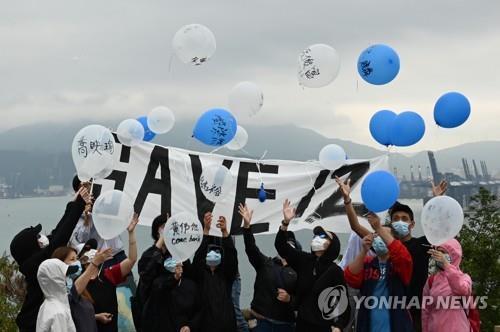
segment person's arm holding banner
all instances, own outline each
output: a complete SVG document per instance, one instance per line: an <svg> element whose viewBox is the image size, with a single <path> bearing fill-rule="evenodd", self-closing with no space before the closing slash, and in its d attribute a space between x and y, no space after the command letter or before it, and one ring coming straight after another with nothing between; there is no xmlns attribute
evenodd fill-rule
<svg viewBox="0 0 500 332"><path fill-rule="evenodd" d="M336 177L336 181L342 194L347 215L350 226L353 231L359 235L359 237L363 238L369 234L372 234L369 230L360 224L354 208L352 204L352 200L350 197L351 188L350 185L350 178L345 183L338 177Z"/></svg>
<svg viewBox="0 0 500 332"><path fill-rule="evenodd" d="M245 251L249 260L251 264L256 270L260 268L267 257L262 254L256 244L255 239L250 226L253 213L253 210L250 210L247 205L240 204L239 208L239 212L243 219L244 223L243 228L243 232L245 247Z"/></svg>
<svg viewBox="0 0 500 332"><path fill-rule="evenodd" d="M288 226L290 222L295 216L296 211L294 207L293 209L290 202L287 198L283 204L283 216L284 218L275 239L275 247L278 253L281 257L285 258L289 265L295 270L299 268L302 257L307 254L301 251L294 248L289 244L287 242L287 236Z"/></svg>
<svg viewBox="0 0 500 332"><path fill-rule="evenodd" d="M237 252L235 247L233 241L229 235L227 227L227 222L225 217L221 216L218 221L217 226L221 230L223 238L222 241L223 252L221 264L222 269L228 281L232 282L235 280L238 273L238 267Z"/></svg>

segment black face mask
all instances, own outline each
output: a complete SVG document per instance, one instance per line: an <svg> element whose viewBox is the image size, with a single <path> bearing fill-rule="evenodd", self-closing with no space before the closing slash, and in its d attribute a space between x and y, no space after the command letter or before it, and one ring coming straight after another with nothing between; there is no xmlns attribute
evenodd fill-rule
<svg viewBox="0 0 500 332"><path fill-rule="evenodd" d="M79 266L74 266L70 265L67 270L66 276L69 276L78 272L79 270Z"/></svg>

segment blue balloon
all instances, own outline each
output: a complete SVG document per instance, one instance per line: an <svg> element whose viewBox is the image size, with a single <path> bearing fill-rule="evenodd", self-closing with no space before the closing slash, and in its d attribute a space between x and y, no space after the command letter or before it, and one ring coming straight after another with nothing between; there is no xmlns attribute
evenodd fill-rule
<svg viewBox="0 0 500 332"><path fill-rule="evenodd" d="M374 212L381 212L386 210L393 206L393 205L397 200L399 196L399 185L397 179L389 172L381 170L370 173L363 181L361 189L361 194L363 202L368 210Z"/></svg>
<svg viewBox="0 0 500 332"><path fill-rule="evenodd" d="M147 120L147 116L142 116L136 119L141 123L144 128L144 136L143 140L147 142L148 142L154 139L156 135L155 133L151 131L152 130L148 127Z"/></svg>
<svg viewBox="0 0 500 332"><path fill-rule="evenodd" d="M386 146L392 145L391 138L392 127L397 115L393 112L389 110L382 110L375 113L371 118L369 126L370 132L373 138L379 143Z"/></svg>
<svg viewBox="0 0 500 332"><path fill-rule="evenodd" d="M424 135L425 131L425 123L422 117L418 114L414 112L410 111L400 113L394 120L391 130L391 143L396 146L404 147L406 146L410 146L416 143L421 140Z"/></svg>
<svg viewBox="0 0 500 332"><path fill-rule="evenodd" d="M228 111L224 109L216 108L205 112L197 121L193 131L193 136L203 143L212 146L221 146L226 144L234 138L237 128L237 123L235 117Z"/></svg>
<svg viewBox="0 0 500 332"><path fill-rule="evenodd" d="M357 68L360 75L366 82L376 85L381 85L389 83L396 77L399 72L400 66L400 62L398 54L389 46L381 44L377 44L369 47L360 54L357 65Z"/></svg>
<svg viewBox="0 0 500 332"><path fill-rule="evenodd" d="M436 123L440 126L446 128L454 128L459 126L463 124L468 118L470 116L471 108L469 101L465 96L457 92L450 92L441 96L437 101L434 108L434 118Z"/></svg>
<svg viewBox="0 0 500 332"><path fill-rule="evenodd" d="M265 202L267 198L267 194L264 188L264 184L262 183L260 188L258 192L258 198L261 203Z"/></svg>

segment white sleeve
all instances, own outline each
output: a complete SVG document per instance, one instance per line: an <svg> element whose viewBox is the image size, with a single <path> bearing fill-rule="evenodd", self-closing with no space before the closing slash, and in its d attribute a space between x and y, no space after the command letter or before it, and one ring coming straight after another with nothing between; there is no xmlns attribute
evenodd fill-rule
<svg viewBox="0 0 500 332"><path fill-rule="evenodd" d="M87 242L91 237L92 223L91 223L87 226L84 225L84 221L83 217L81 217L73 231L73 233L71 237L69 242L69 246L76 248L77 245L83 243Z"/></svg>
<svg viewBox="0 0 500 332"><path fill-rule="evenodd" d="M347 247L341 262L339 264L340 267L344 270L357 256L361 251L362 249L362 240L355 232L351 232L351 234L348 241Z"/></svg>

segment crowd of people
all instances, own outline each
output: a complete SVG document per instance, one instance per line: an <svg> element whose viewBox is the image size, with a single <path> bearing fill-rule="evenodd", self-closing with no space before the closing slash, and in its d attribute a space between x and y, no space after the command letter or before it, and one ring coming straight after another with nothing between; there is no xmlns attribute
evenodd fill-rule
<svg viewBox="0 0 500 332"><path fill-rule="evenodd" d="M397 202L389 211L387 223L383 223L377 215L369 212L364 215L372 229L365 228L359 221L350 196L350 184L337 179L352 233L341 262L339 258L341 247L337 234L320 226L313 228L310 245L305 251L288 226L295 217L295 210L287 199L283 204L283 219L275 238L275 252L263 253L257 245L251 228L253 211L246 205L238 206L243 222L243 235L246 256L256 273L250 315L257 323L250 327L243 317L239 307L240 280L236 247L228 230L228 222L224 216L214 216L208 207L203 212L203 240L192 260L176 261L168 251L162 234L169 215L155 217L151 227L152 245L138 258L135 229L140 217L135 213L128 227L128 250L126 254L120 238L105 242L95 230L91 214L93 199L88 184L74 180L75 197L67 206L62 219L48 236L43 235L41 225L24 229L11 242L10 250L26 280L27 295L16 321L20 331L72 331L85 332L118 331L118 306L116 287L131 277L132 268L138 262L139 279L135 294L131 299L134 322L137 331L199 332L272 331L276 332L335 331L470 331L471 327L467 313L463 308L445 309L434 306L373 307L357 306L356 296L377 298L399 297L408 299L445 296L472 296L472 279L459 269L462 253L460 243L453 239L437 247L430 245L425 237L416 238L411 235L416 223L411 208ZM432 187L435 195L445 195L446 182ZM222 238L208 235L213 223L222 232Z"/></svg>

